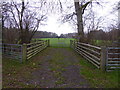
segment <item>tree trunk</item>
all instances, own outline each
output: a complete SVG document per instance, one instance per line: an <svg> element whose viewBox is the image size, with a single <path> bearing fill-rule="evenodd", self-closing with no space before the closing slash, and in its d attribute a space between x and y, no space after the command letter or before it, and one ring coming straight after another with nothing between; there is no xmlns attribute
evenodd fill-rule
<svg viewBox="0 0 120 90"><path fill-rule="evenodd" d="M84 37L83 26L82 13L82 8L80 8L79 2L75 2L74 0L75 9L77 17L77 21L78 31L78 36L80 41L82 41L82 40Z"/></svg>
<svg viewBox="0 0 120 90"><path fill-rule="evenodd" d="M118 28L120 31L120 2L119 0L118 7ZM118 37L118 41L120 44L120 32L119 30Z"/></svg>

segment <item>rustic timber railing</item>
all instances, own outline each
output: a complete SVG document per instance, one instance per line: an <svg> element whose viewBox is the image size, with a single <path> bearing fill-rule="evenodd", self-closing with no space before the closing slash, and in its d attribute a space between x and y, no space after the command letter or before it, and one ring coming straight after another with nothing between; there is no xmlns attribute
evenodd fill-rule
<svg viewBox="0 0 120 90"><path fill-rule="evenodd" d="M98 68L104 71L107 70L105 71L113 70L114 67L114 71L116 69L120 69L120 48L113 47L109 48L111 47L104 47L106 46L99 47L88 44L78 42L74 40L71 40L70 43L70 47L72 48L82 56ZM116 53L115 51L118 51L119 49L119 54L118 52ZM111 53L110 50L112 49L113 49ZM112 57L110 56L112 53Z"/></svg>
<svg viewBox="0 0 120 90"><path fill-rule="evenodd" d="M5 56L6 57L18 60L21 62L22 62L22 45L14 44L2 44L4 43L0 44L0 47L2 51L0 51L2 54L4 59Z"/></svg>
<svg viewBox="0 0 120 90"><path fill-rule="evenodd" d="M38 53L42 50L46 48L48 45L49 47L49 41L47 40L44 41L45 40L40 41L33 43L27 44L23 44L23 48L26 50L22 52L25 52L27 54L23 54L27 56L23 56L25 57L23 59L27 60L26 59L28 60L29 59Z"/></svg>
<svg viewBox="0 0 120 90"><path fill-rule="evenodd" d="M117 69L120 70L120 47L108 47L107 50L107 56L106 67L107 65L106 70L109 71Z"/></svg>
<svg viewBox="0 0 120 90"><path fill-rule="evenodd" d="M49 46L49 40L41 40L43 41L39 41L32 43L20 45L18 44L0 44L0 48L2 48L2 54L3 56L7 56L7 58L10 58L18 60L21 62L27 62L25 61L31 58L38 53L44 49Z"/></svg>

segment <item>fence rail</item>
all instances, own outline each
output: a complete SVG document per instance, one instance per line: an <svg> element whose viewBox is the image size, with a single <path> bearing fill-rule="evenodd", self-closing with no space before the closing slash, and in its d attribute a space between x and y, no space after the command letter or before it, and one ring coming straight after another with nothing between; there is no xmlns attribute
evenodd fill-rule
<svg viewBox="0 0 120 90"><path fill-rule="evenodd" d="M42 50L46 48L49 44L48 40L44 40L46 41L39 41L35 43L26 44L26 49L27 47L26 54L27 54L26 58L29 59L38 53Z"/></svg>
<svg viewBox="0 0 120 90"><path fill-rule="evenodd" d="M2 51L1 52L4 58L5 57L6 57L18 60L21 62L22 62L22 45L14 44L5 44L1 43L0 46Z"/></svg>
<svg viewBox="0 0 120 90"><path fill-rule="evenodd" d="M99 47L88 44L78 42L74 40L71 40L70 43L70 47L72 48L82 56L98 68L104 71L107 70L105 71L109 71L116 70L114 69L120 70L120 47L104 47L106 46Z"/></svg>
<svg viewBox="0 0 120 90"><path fill-rule="evenodd" d="M44 49L49 46L49 40L41 40L43 41L39 41L32 43L20 45L18 44L5 44L1 43L0 45L1 51L0 52L1 52L3 56L7 56L7 58L10 58L18 60L21 62L25 62L27 60L31 58L38 53Z"/></svg>
<svg viewBox="0 0 120 90"><path fill-rule="evenodd" d="M100 62L101 62L100 58L101 52L100 54L101 49L102 48L98 47L88 44L78 42L74 41L70 41L71 45L72 48L82 56L94 65L98 68L100 68Z"/></svg>
<svg viewBox="0 0 120 90"><path fill-rule="evenodd" d="M107 71L111 71L116 70L114 69L120 70L120 47L108 47L107 50L107 55L106 68Z"/></svg>

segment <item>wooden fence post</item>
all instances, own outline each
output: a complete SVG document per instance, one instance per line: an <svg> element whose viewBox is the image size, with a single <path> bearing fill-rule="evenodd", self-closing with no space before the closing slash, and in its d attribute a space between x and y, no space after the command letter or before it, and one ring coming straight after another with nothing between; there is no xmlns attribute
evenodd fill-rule
<svg viewBox="0 0 120 90"><path fill-rule="evenodd" d="M73 48L71 46L72 42L70 39L70 48Z"/></svg>
<svg viewBox="0 0 120 90"><path fill-rule="evenodd" d="M101 55L100 68L103 72L104 71L106 70L106 66L107 54L107 50L106 46L102 46L101 49Z"/></svg>
<svg viewBox="0 0 120 90"><path fill-rule="evenodd" d="M27 56L27 46L28 45L24 44L22 46L22 59L23 63L26 62Z"/></svg>
<svg viewBox="0 0 120 90"><path fill-rule="evenodd" d="M75 51L75 39L73 42L73 48Z"/></svg>
<svg viewBox="0 0 120 90"><path fill-rule="evenodd" d="M74 39L74 51L76 48L76 41Z"/></svg>
<svg viewBox="0 0 120 90"><path fill-rule="evenodd" d="M48 38L48 48L50 45L50 40Z"/></svg>

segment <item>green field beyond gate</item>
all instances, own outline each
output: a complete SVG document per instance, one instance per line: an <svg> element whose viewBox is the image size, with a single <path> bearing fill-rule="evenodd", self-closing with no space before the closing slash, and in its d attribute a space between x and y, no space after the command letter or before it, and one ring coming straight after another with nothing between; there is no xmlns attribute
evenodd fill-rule
<svg viewBox="0 0 120 90"><path fill-rule="evenodd" d="M49 39L50 41L50 46L55 47L69 47L70 45L70 40L75 40L72 38L58 38L60 39L57 38L43 38L38 40L48 40Z"/></svg>

